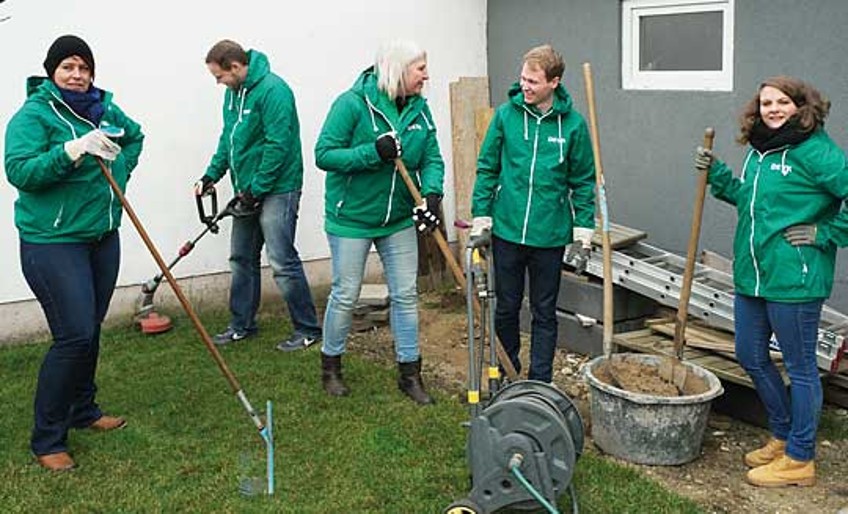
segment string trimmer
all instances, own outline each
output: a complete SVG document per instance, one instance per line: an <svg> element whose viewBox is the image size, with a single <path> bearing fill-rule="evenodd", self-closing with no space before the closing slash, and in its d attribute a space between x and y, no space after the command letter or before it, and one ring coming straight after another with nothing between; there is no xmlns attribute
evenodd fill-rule
<svg viewBox="0 0 848 514"><path fill-rule="evenodd" d="M135 227L139 235L159 267L164 276L170 284L176 297L191 321L205 346L216 363L239 401L256 427L265 445L266 451L267 475L267 494L274 494L274 446L271 414L272 410L271 402L267 401L266 418L264 422L254 409L233 373L214 344L208 332L201 322L199 318L159 252L152 241L106 165L100 157L95 157L107 182ZM120 137L116 134L106 134L112 137Z"/></svg>
<svg viewBox="0 0 848 514"><path fill-rule="evenodd" d="M196 195L196 202L198 214L200 221L206 227L197 236L183 244L178 251L176 257L166 266L170 270L194 249L195 245L208 233L218 234L220 228L217 223L224 218L233 215L238 198L232 198L223 211L218 212L217 195L215 188L211 187L201 195ZM136 314L134 320L144 334L157 334L165 332L172 328L172 324L169 318L157 312L153 303L154 295L164 277L164 273L161 272L154 277L142 284L141 293L137 302ZM207 213L204 202L204 198L209 198L211 212Z"/></svg>

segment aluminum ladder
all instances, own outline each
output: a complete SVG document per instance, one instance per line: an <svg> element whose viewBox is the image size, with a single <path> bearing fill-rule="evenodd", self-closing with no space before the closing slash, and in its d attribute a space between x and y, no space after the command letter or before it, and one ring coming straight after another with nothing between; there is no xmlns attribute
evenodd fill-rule
<svg viewBox="0 0 848 514"><path fill-rule="evenodd" d="M640 241L612 252L612 276L614 284L652 299L662 305L677 309L679 301L685 266L685 258ZM732 275L696 262L688 313L710 326L732 332L734 331L734 316L733 312L734 296ZM843 361L842 356L848 349L845 335L848 331L848 316L824 305L822 312L818 336L817 359L818 367L829 373L836 373L848 368L848 359ZM601 251L593 251L586 268L587 274L603 278L603 260Z"/></svg>

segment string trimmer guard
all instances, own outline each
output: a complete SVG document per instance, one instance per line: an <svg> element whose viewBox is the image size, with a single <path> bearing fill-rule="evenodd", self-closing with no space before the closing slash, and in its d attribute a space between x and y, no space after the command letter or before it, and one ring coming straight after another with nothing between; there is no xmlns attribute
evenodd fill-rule
<svg viewBox="0 0 848 514"><path fill-rule="evenodd" d="M150 311L145 317L137 319L137 322L142 333L149 335L159 334L169 331L172 327L171 321L167 316L161 315L156 312Z"/></svg>

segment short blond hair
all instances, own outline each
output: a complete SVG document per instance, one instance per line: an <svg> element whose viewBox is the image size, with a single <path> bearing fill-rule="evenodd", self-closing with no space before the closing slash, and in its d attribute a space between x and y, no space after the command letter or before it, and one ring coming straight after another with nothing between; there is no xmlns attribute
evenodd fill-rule
<svg viewBox="0 0 848 514"><path fill-rule="evenodd" d="M399 39L386 42L379 47L375 60L375 65L378 81L378 89L384 92L393 100L400 96L405 96L404 83L408 66L420 60L426 60L427 54L416 42Z"/></svg>
<svg viewBox="0 0 848 514"><path fill-rule="evenodd" d="M565 68L565 64L561 55L553 49L552 45L546 44L532 48L524 55L523 62L533 67L537 67L541 69L545 72L546 78L549 82L555 78L562 78Z"/></svg>

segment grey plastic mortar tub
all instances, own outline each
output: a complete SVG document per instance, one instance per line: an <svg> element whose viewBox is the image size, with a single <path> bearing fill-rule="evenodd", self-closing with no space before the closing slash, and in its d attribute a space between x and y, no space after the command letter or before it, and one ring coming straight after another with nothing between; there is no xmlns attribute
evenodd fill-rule
<svg viewBox="0 0 848 514"><path fill-rule="evenodd" d="M585 369L585 375L591 390L591 434L595 444L604 452L633 463L653 465L678 465L692 461L699 456L712 400L723 394L723 388L718 378L706 369L688 362L683 362L690 372L703 379L707 385L707 391L701 394L675 397L666 397L629 392L601 381L592 372L598 365L606 360L606 356L599 356L588 363ZM612 355L612 359L624 358L637 361L647 365L657 366L661 360L670 357L631 353Z"/></svg>

